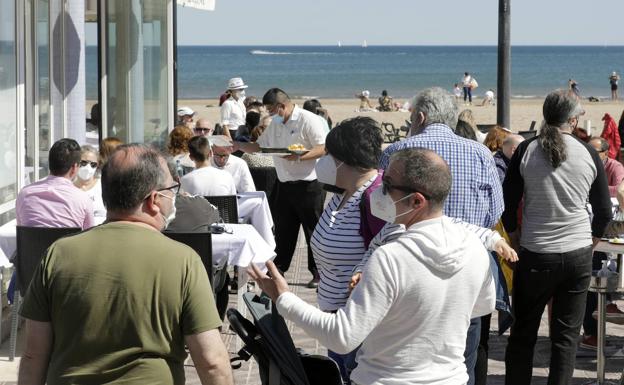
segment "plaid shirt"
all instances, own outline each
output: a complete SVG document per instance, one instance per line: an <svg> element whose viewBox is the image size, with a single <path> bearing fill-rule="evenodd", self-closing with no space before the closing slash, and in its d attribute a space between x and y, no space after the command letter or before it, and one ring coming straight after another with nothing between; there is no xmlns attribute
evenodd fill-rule
<svg viewBox="0 0 624 385"><path fill-rule="evenodd" d="M504 203L501 186L492 154L487 148L480 143L457 136L449 127L443 124L432 124L424 128L420 134L407 138L388 147L384 152L380 160L380 168L384 169L388 168L390 155L398 151L410 148L425 148L434 151L446 161L450 168L453 179L451 190L444 207L444 214L481 227L491 228L497 223L504 209Z"/></svg>

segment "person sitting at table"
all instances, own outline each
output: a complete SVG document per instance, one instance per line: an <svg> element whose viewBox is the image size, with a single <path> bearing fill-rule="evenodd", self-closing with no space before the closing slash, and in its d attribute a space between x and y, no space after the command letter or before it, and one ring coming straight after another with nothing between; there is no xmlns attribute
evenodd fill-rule
<svg viewBox="0 0 624 385"><path fill-rule="evenodd" d="M119 138L113 137L107 137L100 142L99 151L99 164L101 169L112 154L118 146L122 145L124 143Z"/></svg>
<svg viewBox="0 0 624 385"><path fill-rule="evenodd" d="M94 226L94 215L93 202L85 192L75 186L72 182L79 172L81 157L81 149L78 143L72 139L65 138L54 143L49 152L49 165L50 175L39 181L26 186L19 192L16 202L16 221L18 226L45 227L69 227L86 229Z"/></svg>
<svg viewBox="0 0 624 385"><path fill-rule="evenodd" d="M231 156L232 150L232 146L225 147L214 145L212 147L212 156L210 162L212 167L228 172L233 177L237 192L239 193L256 191L256 189L248 166L246 162L240 158L235 156Z"/></svg>
<svg viewBox="0 0 624 385"><path fill-rule="evenodd" d="M603 163L606 173L610 196L616 198L618 185L624 180L624 166L617 160L608 157L608 154L610 146L606 139L599 137L594 137L588 143L597 151L599 156Z"/></svg>
<svg viewBox="0 0 624 385"><path fill-rule="evenodd" d="M360 346L357 357L358 365L349 378L359 385L384 384L426 384L430 383L465 384L468 380L463 354L471 318L491 313L495 305L495 289L490 268L490 257L476 235L443 215L442 210L451 187L451 172L443 159L432 151L420 148L398 150L392 157L384 175L383 186L370 195L373 213L386 221L403 225L408 229L398 239L377 249L364 269L361 280L343 306L328 314L307 303L289 291L288 285L272 261L267 263L271 278L261 272L256 265L252 265L251 276L275 303L279 313L329 349L344 354Z"/></svg>
<svg viewBox="0 0 624 385"><path fill-rule="evenodd" d="M171 240L161 233L175 216L176 192L180 185L173 181L164 159L154 150L144 145L133 144L120 147L111 157L102 170L103 198L108 210L106 223L87 232L61 239L51 246L36 271L20 313L26 320L26 346L20 363L18 383L22 384L67 383L126 383L149 384L157 383L184 384L185 345L189 348L198 375L202 383L231 385L233 381L227 350L217 329L220 325L208 276L199 256L189 247Z"/></svg>
<svg viewBox="0 0 624 385"><path fill-rule="evenodd" d="M211 166L211 159L212 153L209 141L206 137L200 136L195 136L188 143L190 158L194 161L196 169L182 177L180 181L182 190L192 195L210 196L236 195L236 186L232 175L226 171Z"/></svg>
<svg viewBox="0 0 624 385"><path fill-rule="evenodd" d="M247 153L247 152L242 155L241 159L245 161L250 169L255 168L260 168L275 167L272 156L268 156L256 153ZM256 143L258 139L269 125L271 123L272 117L265 113L261 116L259 125L251 130L250 139L250 143Z"/></svg>
<svg viewBox="0 0 624 385"><path fill-rule="evenodd" d="M100 222L106 217L106 209L103 202L101 184L99 176L96 177L96 172L99 166L98 157L98 152L92 145L83 145L81 148L81 155L80 166L73 184L83 191L87 193L93 204L94 213L94 217L101 218Z"/></svg>
<svg viewBox="0 0 624 385"><path fill-rule="evenodd" d="M191 129L184 125L178 125L170 132L167 142L167 149L168 155L172 156L175 163L180 165L176 167L180 167L186 172L190 172L195 166L194 162L190 158L188 148L188 142L194 135Z"/></svg>

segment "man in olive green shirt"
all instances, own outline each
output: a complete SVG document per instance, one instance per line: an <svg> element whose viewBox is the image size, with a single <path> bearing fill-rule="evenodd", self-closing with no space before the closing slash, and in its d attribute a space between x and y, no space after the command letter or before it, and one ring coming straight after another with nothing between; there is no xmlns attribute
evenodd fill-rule
<svg viewBox="0 0 624 385"><path fill-rule="evenodd" d="M185 342L189 349L202 384L233 384L228 354L218 332L220 324L207 274L198 255L190 248L167 238L160 233L175 216L175 197L179 185L173 181L163 158L154 151L141 145L121 146L107 162L102 173L103 200L107 208L107 223L77 235L63 238L52 245L35 273L20 313L27 319L27 345L20 365L19 384L127 383L136 384L184 384Z"/></svg>

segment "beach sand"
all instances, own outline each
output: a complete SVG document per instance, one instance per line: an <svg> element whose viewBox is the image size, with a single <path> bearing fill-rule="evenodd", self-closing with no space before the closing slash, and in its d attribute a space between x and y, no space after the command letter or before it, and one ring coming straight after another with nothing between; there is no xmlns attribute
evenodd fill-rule
<svg viewBox="0 0 624 385"><path fill-rule="evenodd" d="M409 112L354 112L359 105L359 101L355 99L324 99L320 101L328 111L335 124L347 118L358 116L368 116L380 122L391 122L397 127L405 124L405 120L409 118ZM513 99L511 103L511 128L514 132L528 130L533 120L537 121L537 129L542 119L542 109L543 99ZM588 119L591 123L593 135L598 135L602 132L603 124L601 120L605 113L610 114L618 122L624 108L624 101L601 101L594 104L584 100L583 107L587 113L581 118L580 126L584 127L584 121ZM213 99L205 100L178 100L178 106L189 106L198 113L197 117L208 118L213 124L219 121L219 113L218 100ZM467 108L472 110L478 124L496 124L496 106L480 106L481 100L476 98L472 106L464 106L462 102L459 103L460 111ZM304 100L294 100L296 104L302 107Z"/></svg>

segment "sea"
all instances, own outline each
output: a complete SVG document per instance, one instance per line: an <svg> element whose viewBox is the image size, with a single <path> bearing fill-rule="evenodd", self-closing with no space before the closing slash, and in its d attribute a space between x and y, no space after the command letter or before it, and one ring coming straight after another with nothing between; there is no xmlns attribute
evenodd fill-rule
<svg viewBox="0 0 624 385"><path fill-rule="evenodd" d="M248 84L247 95L262 96L270 87L280 87L293 97L350 98L364 90L369 90L372 96L379 95L383 89L396 98L409 98L425 87L438 86L452 90L454 83L460 82L464 72L470 72L477 80L480 86L474 93L481 95L490 88L496 90L497 66L497 46L339 46L178 46L178 98L185 99L217 98L225 89L229 78L239 76ZM512 98L541 98L554 89L567 87L569 79L575 78L584 97L609 98L610 94L609 76L614 71L624 74L624 46L513 46L512 51ZM97 97L97 79L96 52L94 47L86 47L87 77L87 97Z"/></svg>

